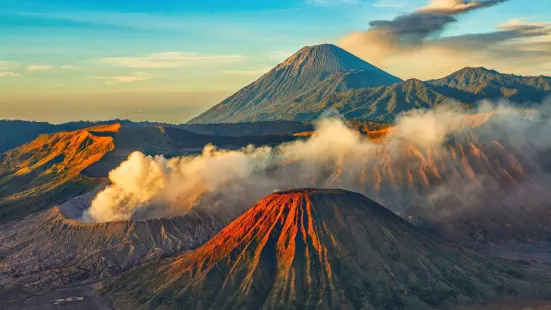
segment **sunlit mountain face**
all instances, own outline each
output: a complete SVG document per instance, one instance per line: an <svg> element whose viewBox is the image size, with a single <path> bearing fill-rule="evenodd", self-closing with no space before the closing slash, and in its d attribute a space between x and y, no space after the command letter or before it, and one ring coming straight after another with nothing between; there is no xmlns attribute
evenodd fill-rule
<svg viewBox="0 0 551 310"><path fill-rule="evenodd" d="M69 132L61 132L53 134L43 134L31 142L0 155L0 222L16 219L62 202L70 197L77 196L100 184L103 180L90 178L82 173L86 168L101 160L108 153L114 149L113 138L107 134L117 132L121 126L115 125L107 125Z"/></svg>

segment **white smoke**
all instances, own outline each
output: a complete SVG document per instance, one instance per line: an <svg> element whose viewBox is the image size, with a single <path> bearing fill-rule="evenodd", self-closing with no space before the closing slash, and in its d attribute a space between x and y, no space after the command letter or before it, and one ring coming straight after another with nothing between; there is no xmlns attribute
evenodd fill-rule
<svg viewBox="0 0 551 310"><path fill-rule="evenodd" d="M92 222L167 217L183 215L192 208L200 208L227 215L228 221L239 215L261 198L277 190L312 187L341 188L363 193L395 211L423 210L423 215L438 216L439 220L454 216L466 208L510 205L522 202L528 209L531 201L538 206L551 197L541 184L548 184L545 158L551 144L548 134L550 128L548 120L532 121L525 116L530 114L504 105L496 106L487 103L480 106L477 116L446 109L412 111L397 118L396 125L383 143L374 142L354 131L339 119L326 119L319 122L314 135L305 140L300 140L273 147L249 147L239 150L220 150L207 144L201 155L167 159L161 156L149 156L136 152L108 175L113 184L97 195L83 219ZM522 184L531 184L528 190Z"/></svg>

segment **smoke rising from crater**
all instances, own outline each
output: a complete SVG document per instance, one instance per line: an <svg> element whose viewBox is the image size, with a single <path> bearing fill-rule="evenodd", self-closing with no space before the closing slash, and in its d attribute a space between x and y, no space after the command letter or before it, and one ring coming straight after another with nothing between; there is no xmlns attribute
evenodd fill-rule
<svg viewBox="0 0 551 310"><path fill-rule="evenodd" d="M319 122L315 134L305 140L287 143L277 147L249 147L239 150L220 150L207 145L201 155L167 159L161 156L147 156L136 151L108 176L113 184L98 194L83 220L94 222L179 216L194 208L199 208L225 214L230 222L258 200L276 190L311 187L340 188L362 193L395 211L431 219L432 223L450 220L457 221L482 209L491 217L506 217L503 221L511 221L509 211L515 209L527 213L548 207L551 196L546 189L551 183L548 172L551 162L546 160L551 145L550 124L547 120L534 121L526 112L502 105L498 107L488 103L481 105L477 114L464 114L448 108L412 111L397 118L395 125L382 143L371 141L350 128L340 119L326 119ZM541 118L545 113L533 112Z"/></svg>

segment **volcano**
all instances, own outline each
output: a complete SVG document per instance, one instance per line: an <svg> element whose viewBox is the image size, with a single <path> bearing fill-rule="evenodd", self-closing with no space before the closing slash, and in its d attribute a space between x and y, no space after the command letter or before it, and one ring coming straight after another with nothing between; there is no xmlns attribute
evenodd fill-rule
<svg viewBox="0 0 551 310"><path fill-rule="evenodd" d="M470 304L480 301L499 299L507 295L536 296L544 283L536 280L516 264L492 261L469 250L448 245L425 234L383 207L362 195L342 190L297 189L272 194L259 202L200 248L176 257L153 262L132 270L104 288L117 307L123 309L383 309L430 309Z"/></svg>
<svg viewBox="0 0 551 310"><path fill-rule="evenodd" d="M305 120L300 117L288 117L292 110L312 110L307 108L333 93L344 90L389 85L402 81L400 79L376 67L348 52L332 44L323 44L303 48L257 80L199 116L193 119L188 123L233 123L255 121L290 120ZM302 96L307 96L310 100L304 101Z"/></svg>

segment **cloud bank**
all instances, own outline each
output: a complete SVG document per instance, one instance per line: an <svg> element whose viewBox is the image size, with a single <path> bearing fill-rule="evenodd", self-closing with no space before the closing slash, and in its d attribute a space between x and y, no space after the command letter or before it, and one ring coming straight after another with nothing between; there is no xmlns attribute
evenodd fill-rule
<svg viewBox="0 0 551 310"><path fill-rule="evenodd" d="M458 21L461 16L481 9L488 8L507 2L506 0L475 1L455 0L434 0L426 6L412 12L399 15L391 20L375 20L370 22L368 31L359 31L348 34L337 44L353 53L404 78L411 77L426 79L438 77L444 72L448 72L468 66L487 66L506 72L515 72L523 74L551 74L551 67L548 60L551 55L551 23L528 23L519 19L511 20L504 24L498 25L496 31L453 36L440 36L443 31Z"/></svg>
<svg viewBox="0 0 551 310"><path fill-rule="evenodd" d="M91 76L92 79L105 80L106 84L129 83L154 79L156 75L144 72L136 72L128 75L114 76Z"/></svg>
<svg viewBox="0 0 551 310"><path fill-rule="evenodd" d="M26 67L27 71L49 71L55 68L51 67L53 66L47 65L30 65Z"/></svg>
<svg viewBox="0 0 551 310"><path fill-rule="evenodd" d="M143 56L127 57L109 57L100 59L100 62L122 67L146 69L157 69L180 68L195 66L230 64L241 63L248 59L244 56L235 54L221 55L214 55L185 52L163 52Z"/></svg>

